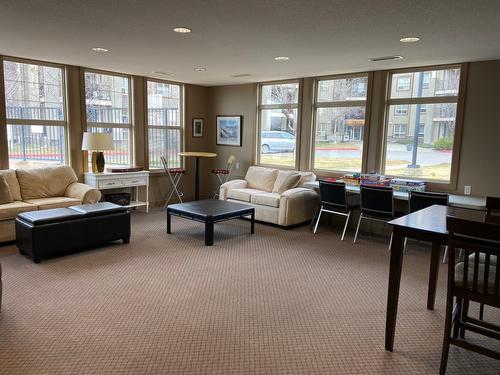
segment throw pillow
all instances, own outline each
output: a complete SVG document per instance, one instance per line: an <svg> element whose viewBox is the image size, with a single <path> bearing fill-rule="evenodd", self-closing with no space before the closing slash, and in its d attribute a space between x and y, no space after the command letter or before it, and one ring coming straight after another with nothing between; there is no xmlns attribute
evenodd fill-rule
<svg viewBox="0 0 500 375"><path fill-rule="evenodd" d="M299 173L294 171L282 171L280 170L276 179L272 192L281 194L287 190L291 189L296 187L301 177Z"/></svg>
<svg viewBox="0 0 500 375"><path fill-rule="evenodd" d="M12 203L13 201L12 195L8 184L4 176L0 174L0 204Z"/></svg>

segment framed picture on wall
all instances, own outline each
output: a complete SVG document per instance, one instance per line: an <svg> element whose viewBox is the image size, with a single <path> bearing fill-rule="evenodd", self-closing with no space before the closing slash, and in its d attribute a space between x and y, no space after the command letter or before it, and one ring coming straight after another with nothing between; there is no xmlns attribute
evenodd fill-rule
<svg viewBox="0 0 500 375"><path fill-rule="evenodd" d="M201 118L193 118L192 121L192 136L195 137L203 137L203 119Z"/></svg>
<svg viewBox="0 0 500 375"><path fill-rule="evenodd" d="M221 115L216 117L216 144L219 145L238 146L242 147L242 128L243 116L229 116Z"/></svg>

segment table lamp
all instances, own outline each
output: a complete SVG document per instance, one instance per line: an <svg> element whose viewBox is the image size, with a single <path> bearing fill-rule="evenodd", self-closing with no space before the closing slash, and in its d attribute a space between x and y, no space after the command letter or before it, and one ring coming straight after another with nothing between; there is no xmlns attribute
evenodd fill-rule
<svg viewBox="0 0 500 375"><path fill-rule="evenodd" d="M92 173L102 173L104 170L105 162L104 155L102 151L107 150L113 150L113 142L111 133L99 133L83 132L82 149L84 151L92 151Z"/></svg>

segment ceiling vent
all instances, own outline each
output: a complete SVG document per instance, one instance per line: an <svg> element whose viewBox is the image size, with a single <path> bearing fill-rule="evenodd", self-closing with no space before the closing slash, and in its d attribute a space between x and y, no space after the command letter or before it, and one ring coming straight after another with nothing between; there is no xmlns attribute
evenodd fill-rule
<svg viewBox="0 0 500 375"><path fill-rule="evenodd" d="M392 56L385 56L381 57L371 58L368 60L371 61L376 62L381 61L398 60L403 59L403 56L399 55L396 55Z"/></svg>
<svg viewBox="0 0 500 375"><path fill-rule="evenodd" d="M244 73L246 74L239 74L231 75L231 77L236 78L250 77L251 75L252 74L248 74Z"/></svg>

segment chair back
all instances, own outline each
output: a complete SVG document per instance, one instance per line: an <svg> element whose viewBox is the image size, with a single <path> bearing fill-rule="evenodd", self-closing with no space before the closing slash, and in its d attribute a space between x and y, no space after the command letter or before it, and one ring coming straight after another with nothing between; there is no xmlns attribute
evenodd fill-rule
<svg viewBox="0 0 500 375"><path fill-rule="evenodd" d="M321 204L333 209L340 209L344 211L348 210L347 203L347 195L346 190L345 183L338 182L334 182L319 180L319 186L320 198Z"/></svg>
<svg viewBox="0 0 500 375"><path fill-rule="evenodd" d="M234 163L236 161L236 157L234 155L230 155L227 161L227 166L226 168L229 172L230 173Z"/></svg>
<svg viewBox="0 0 500 375"><path fill-rule="evenodd" d="M477 222L454 217L447 217L447 227L449 234L449 284L454 288L455 294L476 302L486 303L490 305L500 307L500 263L497 258L500 254L500 225L496 224ZM459 248L464 250L464 261L456 264L456 252Z"/></svg>
<svg viewBox="0 0 500 375"><path fill-rule="evenodd" d="M169 173L168 158L164 156L161 156L161 162L165 171L168 173Z"/></svg>
<svg viewBox="0 0 500 375"><path fill-rule="evenodd" d="M394 217L393 187L360 185L360 192L361 212L370 215L388 217Z"/></svg>
<svg viewBox="0 0 500 375"><path fill-rule="evenodd" d="M410 212L414 212L428 207L434 205L440 205L447 206L449 201L449 195L445 193L425 192L410 191L409 198L409 204Z"/></svg>
<svg viewBox="0 0 500 375"><path fill-rule="evenodd" d="M486 200L486 206L488 215L500 216L500 197L494 197L488 196Z"/></svg>

